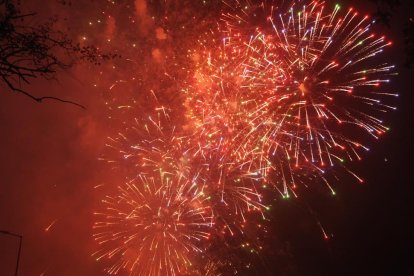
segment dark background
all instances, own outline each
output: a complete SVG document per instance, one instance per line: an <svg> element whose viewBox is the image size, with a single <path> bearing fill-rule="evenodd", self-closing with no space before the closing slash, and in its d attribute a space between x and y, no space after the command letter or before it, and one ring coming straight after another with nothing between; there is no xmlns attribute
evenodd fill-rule
<svg viewBox="0 0 414 276"><path fill-rule="evenodd" d="M88 68L80 66L59 74L58 81L36 80L30 87L32 92L59 91L88 106L87 111L54 102L40 104L2 89L0 93L0 229L24 235L20 269L21 275L101 275L102 266L96 263L90 255L94 246L91 237L93 218L91 213L99 197L93 187L111 179L97 159L106 137L106 128L101 93L93 88L88 78L92 77ZM397 104L398 110L390 114L387 123L392 129L378 141L372 143L371 150L363 160L350 166L366 180L362 185L346 176L335 185L336 197L321 193L307 194L304 200L278 200L272 213L271 237L267 245L268 253L257 263L257 268L241 274L250 275L414 275L414 264L410 257L414 248L413 227L411 221L414 217L413 140L412 136L414 99L412 89L414 71L404 66L406 56L404 50L403 29L414 8L414 1L406 0L393 12L389 27L384 25L379 27L395 44L387 54L397 66L399 75L392 80L392 89L400 94ZM13 275L15 260L17 252L17 239L0 234L0 275ZM92 11L96 1L75 5L72 9L86 9L78 14L84 15ZM374 11L376 7L367 1L354 1L359 10ZM54 4L43 8L48 12L68 16ZM326 230L330 238L325 241L318 223ZM80 20L72 25L75 30L82 29ZM30 5L40 7L34 0ZM44 230L55 221L49 231Z"/></svg>

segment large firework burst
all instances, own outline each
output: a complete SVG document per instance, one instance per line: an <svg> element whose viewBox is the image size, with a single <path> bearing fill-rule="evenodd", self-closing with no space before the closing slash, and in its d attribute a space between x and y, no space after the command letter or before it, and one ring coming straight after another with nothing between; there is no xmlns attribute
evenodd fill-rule
<svg viewBox="0 0 414 276"><path fill-rule="evenodd" d="M200 65L195 75L197 86L191 90L189 98L192 102L191 117L198 121L203 133L213 139L212 148L217 148L215 144L227 142L231 158L239 167L249 163L249 173L256 173L267 179L270 170L281 186L277 187L286 197L295 187L302 175L319 175L334 193L328 182L322 176L328 166L361 158L361 150L368 150L363 137L364 132L376 138L389 129L382 122L383 113L396 108L387 104L386 97L398 96L380 88L388 83L394 67L379 57L382 51L392 44L383 37L372 34L372 22L368 16L361 16L351 8L343 13L337 4L330 10L323 1L313 1L305 5L291 4L288 9L266 2L257 7L243 6L238 14L223 14L223 24L219 29L222 37L218 52L209 50L210 45L201 40L207 49L204 64ZM260 23L251 24L249 29L245 26L257 15L265 16Z"/></svg>
<svg viewBox="0 0 414 276"><path fill-rule="evenodd" d="M204 192L204 185L199 180L197 172L193 175L186 163L185 153L182 149L180 139L172 135L174 127L163 127L161 122L168 119L163 115L155 121L150 116L148 124L144 124L142 132L139 125L132 127L132 132L119 133L117 137L110 139L108 155L113 159L104 158L125 175L124 184L118 185L117 190L113 192L102 201L102 210L96 213L98 219L94 226L94 237L101 247L94 255L98 259L109 259L114 261L106 271L115 275L121 269L128 269L132 275L175 275L186 272L192 265L195 259L195 253L202 253L207 247L205 241L209 238L212 227L214 223L209 201Z"/></svg>
<svg viewBox="0 0 414 276"><path fill-rule="evenodd" d="M120 268L127 268L134 275L174 275L185 272L187 268L191 266L193 258L192 254L203 252L202 242L209 238L209 232L212 222L211 212L202 193L182 175L175 175L168 172L160 171L160 176L151 176L139 175L137 179L118 187L118 193L114 196L108 196L102 201L105 205L103 212L97 212L99 219L95 224L95 239L103 248L94 254L97 259L107 258L114 259L114 264L106 271L116 274Z"/></svg>

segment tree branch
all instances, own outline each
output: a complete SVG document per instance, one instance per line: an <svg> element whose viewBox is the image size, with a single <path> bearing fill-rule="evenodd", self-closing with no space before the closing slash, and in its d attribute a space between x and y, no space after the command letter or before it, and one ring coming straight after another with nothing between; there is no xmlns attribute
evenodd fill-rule
<svg viewBox="0 0 414 276"><path fill-rule="evenodd" d="M4 76L2 76L2 78L7 85L13 92L20 93L30 98L35 101L40 103L41 102L44 100L51 100L58 101L63 103L67 103L81 108L85 110L87 110L87 108L83 105L80 104L73 101L67 100L52 96L45 96L37 97L21 89L16 87Z"/></svg>

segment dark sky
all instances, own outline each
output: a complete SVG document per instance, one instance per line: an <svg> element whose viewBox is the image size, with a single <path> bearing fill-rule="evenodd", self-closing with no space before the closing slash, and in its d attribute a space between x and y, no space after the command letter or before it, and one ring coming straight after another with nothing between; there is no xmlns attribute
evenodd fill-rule
<svg viewBox="0 0 414 276"><path fill-rule="evenodd" d="M87 106L87 111L57 102L36 103L20 95L10 93L1 86L0 105L0 229L23 235L23 244L19 275L102 275L102 265L95 262L91 255L95 246L92 237L93 211L100 197L94 186L111 182L113 177L98 160L106 138L113 129L107 123L105 79L99 73L110 69L113 64L100 66L80 65L57 75L57 80L37 80L30 85L30 91L36 94L54 94L75 100ZM303 201L277 201L272 216L272 236L269 240L269 252L257 270L261 273L295 275L414 275L414 264L408 259L414 246L413 230L410 221L413 217L413 160L414 152L411 131L414 126L412 104L414 100L411 86L414 71L404 67L403 25L414 8L412 0L405 0L395 13L391 27L381 26L381 30L395 42L387 57L398 66L399 75L393 79L392 88L400 94L397 111L389 115L390 131L378 141L372 142L371 150L361 162L351 165L354 170L364 177L365 183L361 185L347 177L336 183L336 197L318 193L307 195ZM97 1L83 1L68 7L52 1L27 1L28 9L39 10L39 2L43 3L39 18L53 14L62 19L62 26L81 40L83 36L100 38L100 30L107 36L111 35L122 27L122 22L108 23L104 29L88 29L88 22L104 17L100 11L107 11L107 6ZM144 10L141 15L142 20L135 34L139 42L148 37L148 42L143 42L149 50L142 55L143 62L154 63L150 67L150 73L162 73L166 66L156 50L168 52L173 41L163 42L149 21L150 11ZM13 275L18 245L16 238L0 235L0 275ZM121 73L126 80L135 74L125 64ZM332 237L326 242L322 237L318 221ZM146 87L157 87L158 81L143 77ZM373 10L371 6L354 1L359 8L368 12ZM114 90L126 98L133 92ZM126 29L122 36L131 42ZM117 76L109 78L108 82L122 78ZM260 274L251 270L248 275ZM44 230L53 223L48 232ZM93 87L100 81L101 86Z"/></svg>

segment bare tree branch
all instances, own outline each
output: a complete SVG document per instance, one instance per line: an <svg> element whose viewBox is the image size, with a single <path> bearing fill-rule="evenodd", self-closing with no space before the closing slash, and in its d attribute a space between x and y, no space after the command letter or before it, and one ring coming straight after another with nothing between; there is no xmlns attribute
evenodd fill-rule
<svg viewBox="0 0 414 276"><path fill-rule="evenodd" d="M43 100L47 100L47 99L61 102L71 104L86 110L86 107L78 103L68 100L66 100L59 98L51 96L47 96L37 97L25 91L14 86L13 85L8 79L3 76L2 77L3 80L11 90L22 94L38 102L42 102Z"/></svg>
<svg viewBox="0 0 414 276"><path fill-rule="evenodd" d="M98 65L103 60L117 57L117 55L109 54L103 54L96 48L92 46L80 46L79 43L75 43L63 33L55 30L53 26L56 20L52 19L42 25L32 26L24 20L29 17L35 16L35 13L22 14L14 0L0 0L0 79L11 91L22 94L38 102L45 100L53 100L71 104L85 109L85 106L70 100L66 100L56 96L35 96L21 88L21 83L30 84L31 79L40 77L48 79L53 78L59 69L65 69L69 68L78 61L84 60Z"/></svg>

